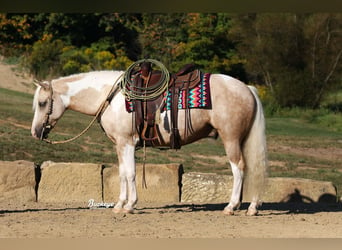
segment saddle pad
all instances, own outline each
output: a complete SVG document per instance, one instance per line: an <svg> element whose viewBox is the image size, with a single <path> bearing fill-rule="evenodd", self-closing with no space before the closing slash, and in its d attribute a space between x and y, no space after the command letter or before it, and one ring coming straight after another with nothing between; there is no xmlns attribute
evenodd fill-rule
<svg viewBox="0 0 342 250"><path fill-rule="evenodd" d="M185 96L186 92L187 91L181 90L179 94L178 105L178 109L186 109L186 98L189 98L188 99L188 108L211 108L210 90L209 81L210 77L210 73L203 73L205 74L201 74L201 80L199 84L193 88L188 90L188 95L187 97ZM166 103L166 108L167 110L171 110L172 95L171 91L168 91Z"/></svg>
<svg viewBox="0 0 342 250"><path fill-rule="evenodd" d="M210 77L210 73L201 73L201 80L199 84L193 88L189 89L187 99L188 97L188 108L194 108L211 109L210 82L209 84ZM186 109L186 102L185 91L181 90L179 94L178 105L178 109ZM166 101L165 110L171 110L172 96L171 89L164 94L164 97L166 94ZM126 108L127 112L132 112L134 109L132 102L126 100Z"/></svg>

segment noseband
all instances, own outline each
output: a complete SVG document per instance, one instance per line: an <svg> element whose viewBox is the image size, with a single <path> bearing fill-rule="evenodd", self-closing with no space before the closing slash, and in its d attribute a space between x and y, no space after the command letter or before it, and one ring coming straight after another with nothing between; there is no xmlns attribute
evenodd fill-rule
<svg viewBox="0 0 342 250"><path fill-rule="evenodd" d="M40 139L40 140L44 140L45 139L44 136L46 130L47 134L52 128L52 126L49 122L50 120L50 116L53 112L53 90L51 85L50 88L50 94L48 100L49 104L48 111L45 116L45 117L41 134Z"/></svg>

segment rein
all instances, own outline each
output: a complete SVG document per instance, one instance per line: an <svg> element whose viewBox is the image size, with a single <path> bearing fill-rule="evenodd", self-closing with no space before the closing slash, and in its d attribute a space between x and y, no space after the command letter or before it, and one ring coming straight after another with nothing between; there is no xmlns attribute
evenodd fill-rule
<svg viewBox="0 0 342 250"><path fill-rule="evenodd" d="M51 125L49 123L50 115L52 114L53 110L53 91L52 86L50 90L49 103L49 107L48 111L45 116L45 119L43 124L43 128L41 134L40 140L46 140L42 137L44 137L44 133L46 129L51 129Z"/></svg>
<svg viewBox="0 0 342 250"><path fill-rule="evenodd" d="M46 139L40 138L44 141L50 144L61 144L70 142L75 140L81 136L86 133L96 120L100 121L100 116L101 116L108 106L113 96L114 97L118 91L120 86L116 83L120 80L123 74L117 78L117 79L113 85L107 96L105 100L100 106L95 116L86 128L81 132L77 135L71 138L65 140L59 141L53 141ZM50 106L48 114L47 112L45 123L44 121L43 131L47 128L49 129L52 126L48 124L49 118L49 117L52 113L53 107L53 101L52 96L53 92L51 87L51 94L50 101L51 99ZM42 134L43 137L43 132Z"/></svg>

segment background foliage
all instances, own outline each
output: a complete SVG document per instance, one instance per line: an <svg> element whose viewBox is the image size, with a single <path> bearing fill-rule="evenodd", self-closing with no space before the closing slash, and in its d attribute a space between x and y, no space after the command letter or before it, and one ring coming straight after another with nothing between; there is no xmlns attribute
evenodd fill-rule
<svg viewBox="0 0 342 250"><path fill-rule="evenodd" d="M286 13L266 14L188 13L79 13L75 14L61 13L42 13L12 14L0 14L0 52L3 56L20 58L23 66L38 79L48 79L54 77L93 70L112 69L125 69L134 61L144 58L154 58L164 63L171 72L176 71L186 63L195 62L203 71L228 74L250 84L258 85L265 103L270 106L270 111L275 112L278 107L300 107L319 108L328 96L341 90L342 13L324 13L304 14ZM334 109L340 111L341 101L337 99Z"/></svg>

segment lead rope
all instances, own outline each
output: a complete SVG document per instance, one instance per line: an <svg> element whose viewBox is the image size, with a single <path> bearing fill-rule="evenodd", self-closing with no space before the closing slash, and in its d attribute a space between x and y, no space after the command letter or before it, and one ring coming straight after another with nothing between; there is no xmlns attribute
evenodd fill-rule
<svg viewBox="0 0 342 250"><path fill-rule="evenodd" d="M81 136L86 133L93 124L99 117L108 106L109 105L109 101L108 99L113 93L113 97L115 95L119 88L119 85L117 84L118 80L122 78L123 74L118 77L111 89L105 100L101 105L98 110L95 116L90 123L82 132L75 136L71 138L65 140L59 141L53 141L46 139L44 139L42 140L50 144L61 144L70 142L75 140Z"/></svg>
<svg viewBox="0 0 342 250"><path fill-rule="evenodd" d="M146 158L146 142L144 139L143 144L143 148L144 152L143 157L143 167L142 182L142 188L147 189L147 185L145 176L145 172Z"/></svg>
<svg viewBox="0 0 342 250"><path fill-rule="evenodd" d="M146 158L146 142L147 141L143 140L143 148L144 152L143 157L143 166L142 183L142 187L143 189L147 189L147 186L145 174ZM143 101L144 107L144 113L146 116L147 103L146 105L147 100L145 100ZM147 87L148 84L151 76L151 72L150 72L147 79L145 83L145 87ZM145 96L146 94L146 89L145 91Z"/></svg>

